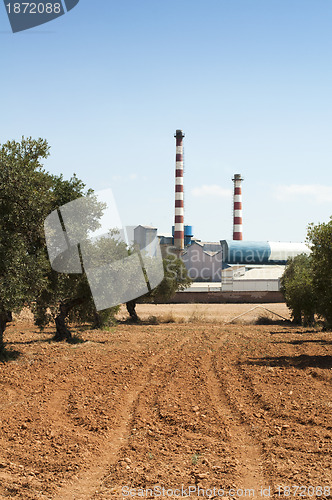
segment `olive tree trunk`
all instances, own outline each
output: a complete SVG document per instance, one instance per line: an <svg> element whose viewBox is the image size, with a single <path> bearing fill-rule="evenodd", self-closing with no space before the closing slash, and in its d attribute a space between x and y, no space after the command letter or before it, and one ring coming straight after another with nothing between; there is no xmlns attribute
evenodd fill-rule
<svg viewBox="0 0 332 500"><path fill-rule="evenodd" d="M54 338L54 340L58 341L62 341L64 340L69 341L72 337L71 333L66 323L67 317L72 308L85 302L85 299L81 298L77 298L71 300L65 301L60 303L59 309L59 313L55 319L56 331Z"/></svg>
<svg viewBox="0 0 332 500"><path fill-rule="evenodd" d="M11 312L10 312L2 311L4 312L0 312L0 355L4 353L5 349L5 345L4 342L3 337L7 324L7 323L12 321L12 316Z"/></svg>
<svg viewBox="0 0 332 500"><path fill-rule="evenodd" d="M129 314L131 318L134 322L138 322L139 320L139 318L137 314L135 309L136 307L136 302L135 300L131 300L126 303L126 307Z"/></svg>

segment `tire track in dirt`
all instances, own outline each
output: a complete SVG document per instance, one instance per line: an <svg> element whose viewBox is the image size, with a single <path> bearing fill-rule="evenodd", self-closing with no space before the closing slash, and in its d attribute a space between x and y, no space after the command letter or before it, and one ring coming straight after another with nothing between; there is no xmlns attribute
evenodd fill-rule
<svg viewBox="0 0 332 500"><path fill-rule="evenodd" d="M216 360L217 356L222 356L221 347L227 343L230 335L227 331L214 345L207 348L208 354L205 361L206 385L211 401L214 407L227 427L226 432L229 439L238 463L238 468L241 478L238 486L243 489L254 490L255 496L262 496L257 492L262 488L272 487L272 481L266 471L269 467L264 466L265 460L262 447L252 435L249 425L243 422L241 415L233 406L225 390L219 373L216 366ZM210 337L203 331L202 336L206 345L209 345ZM219 354L212 354L212 350L217 352Z"/></svg>
<svg viewBox="0 0 332 500"><path fill-rule="evenodd" d="M22 398L22 395L24 395L24 391L20 389L16 388L14 389L10 387L2 387L1 390L3 394L1 399L5 400L7 402L4 404L0 404L0 410L3 410L12 406L18 405L22 404L26 402L26 398Z"/></svg>
<svg viewBox="0 0 332 500"><path fill-rule="evenodd" d="M99 441L99 448L101 451L98 457L93 456L94 463L90 463L87 469L79 473L75 479L70 480L63 486L58 491L53 498L55 500L87 500L92 499L102 485L105 478L111 465L117 461L120 450L126 445L129 437L133 419L139 405L140 396L150 383L152 375L160 360L165 354L160 354L154 356L147 361L143 373L137 374L136 379L141 378L140 383L136 384L131 390L127 390L122 404L123 408L119 419L121 423L114 429L106 433L103 438L103 442ZM61 397L55 394L55 398L51 406L61 404ZM187 338L176 344L177 348L187 341ZM179 341L174 340L173 344ZM55 402L58 397L58 403Z"/></svg>
<svg viewBox="0 0 332 500"><path fill-rule="evenodd" d="M163 351L149 381L138 396L135 403L132 420L134 432L126 444L125 456L131 459L129 470L125 470L123 460L116 464L114 468L110 467L108 475L104 478L103 487L94 498L122 498L121 490L124 485L134 485L138 488L152 488L156 485L169 486L181 484L193 484L198 480L199 468L192 460L194 451L191 451L191 444L195 450L202 445L203 437L211 436L211 432L197 427L192 421L192 415L186 415L180 410L185 408L190 411L192 404L187 408L192 395L197 402L198 392L192 394L190 361L197 357L196 347L200 346L201 337L197 338L196 332L191 331L181 338L176 338L171 346L167 341L163 341ZM181 382L185 381L178 392L174 392L174 380ZM184 473L179 477L179 466L184 467ZM183 403L184 407L178 407L177 402ZM153 467L149 466L149 460L153 460ZM208 437L210 442L217 438ZM184 333L179 329L179 334Z"/></svg>
<svg viewBox="0 0 332 500"><path fill-rule="evenodd" d="M123 410L120 418L121 422L119 426L105 435L103 439L104 444L99 458L94 457L95 461L86 471L80 473L75 480L70 481L62 487L54 497L54 500L90 499L97 491L100 485L109 465L115 462L118 452L127 440L129 433L129 425L131 418L131 410L133 405L139 396L140 392L144 389L144 383L127 392L123 404Z"/></svg>
<svg viewBox="0 0 332 500"><path fill-rule="evenodd" d="M170 369L176 370L180 366L190 366L189 359L198 359L197 356L202 355L200 362L200 370L204 375L204 383L209 399L220 418L222 426L226 425L230 448L229 454L235 457L238 465L237 471L241 478L236 487L255 491L255 497L260 496L259 489L269 487L271 483L264 472L264 459L261 447L250 433L250 428L242 422L240 416L232 409L229 401L216 374L214 359L209 350L205 348L208 339L203 332L196 332L191 336L187 336L186 341L177 346L176 352L169 352L163 359L157 380L152 380L149 389L150 394L156 394L155 399L149 403L157 407L162 421L171 426L185 425L176 415L163 415L160 408L159 395L172 393L169 389L170 380L169 373ZM142 403L147 401L146 387L142 393ZM153 385L159 388L158 393L152 390ZM220 342L224 343L227 336L226 334ZM187 349L182 348L186 342L188 342ZM199 429L198 433L204 433L203 429ZM194 398L199 399L198 393ZM182 394L184 399L187 394ZM205 351L203 355L201 350ZM167 395L163 399L167 399Z"/></svg>
<svg viewBox="0 0 332 500"><path fill-rule="evenodd" d="M215 356L212 356L207 367L207 377L206 379L207 387L212 403L220 416L227 426L227 433L232 449L232 453L236 456L238 463L238 469L241 476L239 487L245 489L251 489L255 491L257 497L258 491L261 487L266 488L271 486L270 481L266 476L264 472L264 458L261 447L251 434L248 426L242 422L238 414L233 410L231 405L228 400L216 371L215 362Z"/></svg>
<svg viewBox="0 0 332 500"><path fill-rule="evenodd" d="M241 380L241 387L245 393L241 401L242 407L256 407L258 411L268 411L270 416L280 423L283 424L299 424L304 426L308 426L308 421L310 417L305 418L305 416L292 415L287 409L283 409L279 406L277 407L272 404L271 401L265 399L265 397L256 390L252 380L245 372L243 366L239 365L236 367L238 375ZM329 428L329 422L321 422L317 423L313 421L310 421L310 425L320 428Z"/></svg>
<svg viewBox="0 0 332 500"><path fill-rule="evenodd" d="M242 478L236 487L248 490L254 490L256 496L261 496L259 492L260 488L267 488L272 485L270 480L265 471L263 451L256 439L251 435L250 428L247 424L243 423L240 416L232 407L225 393L220 380L217 374L217 370L215 364L215 356L212 355L209 347L205 348L209 343L209 338L204 332L196 332L192 338L188 337L186 341L190 341L190 351L184 351L182 348L185 342L177 350L176 354L171 358L169 363L164 364L169 367L172 363L175 366L186 362L184 361L190 357L195 359L202 351L202 345L205 352L202 357L201 362L201 370L204 374L206 389L212 404L217 413L220 417L222 424L226 425L226 434L229 439L231 448L228 452L236 458L238 466L238 472ZM164 383L160 388L160 392L167 391L169 381L166 374L159 373L159 385L161 378L165 377ZM218 342L218 346L227 342L228 336L226 332Z"/></svg>
<svg viewBox="0 0 332 500"><path fill-rule="evenodd" d="M51 398L48 403L47 412L51 418L54 425L61 428L65 428L68 424L69 420L64 410L64 405L65 407L64 400L68 393L68 388L70 388L70 382L66 383L66 388L57 389L53 394ZM72 427L72 423L70 426Z"/></svg>
<svg viewBox="0 0 332 500"><path fill-rule="evenodd" d="M94 482L95 491L90 498L103 500L122 497L121 486L127 484L136 487L161 483L166 485L201 484L203 488L220 484L226 490L234 485L240 487L249 470L252 481L278 484L327 485L331 484L331 390L327 385L331 380L329 371L318 367L314 357L327 354L320 341L330 346L328 335L302 330L285 332L278 327L228 326L205 324L201 321L183 324L121 326L111 335L100 332L81 332L86 343L78 346L41 344L40 334L31 329L23 346L21 332L13 331L9 339L22 345L22 356L36 362L0 364L1 379L0 424L3 461L0 465L0 498L34 499L39 498L83 498L89 495L84 482L86 474L93 474L88 487ZM271 368L261 359L296 358L300 353L298 343L308 342L303 353L312 357L314 365L302 370L300 366L290 367L283 363ZM112 436L116 439L117 453L115 458L103 461L103 455L113 450ZM181 350L171 341L175 338L189 341ZM267 461L253 468L252 462L259 461L265 456ZM107 475L98 472L104 462ZM15 389L25 386L21 396ZM280 337L269 337L279 332ZM13 392L5 390L8 385Z"/></svg>

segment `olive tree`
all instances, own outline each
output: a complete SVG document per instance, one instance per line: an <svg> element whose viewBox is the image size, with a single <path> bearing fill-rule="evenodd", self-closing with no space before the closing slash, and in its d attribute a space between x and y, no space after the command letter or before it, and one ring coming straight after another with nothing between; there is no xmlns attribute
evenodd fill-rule
<svg viewBox="0 0 332 500"><path fill-rule="evenodd" d="M307 238L307 242L311 249L311 259L312 281L313 292L315 299L315 305L317 314L321 316L325 322L328 328L332 328L332 216L328 222L315 225L311 223L308 228Z"/></svg>
<svg viewBox="0 0 332 500"><path fill-rule="evenodd" d="M307 237L306 241L311 250L310 256L300 255L289 261L282 279L282 289L287 304L291 309L294 322L308 324L313 322L315 314L319 316L325 323L328 328L332 328L332 216L329 222L317 224L310 224L308 227Z"/></svg>
<svg viewBox="0 0 332 500"><path fill-rule="evenodd" d="M11 320L11 313L20 310L24 305L33 299L44 278L44 271L46 264L42 221L52 207L52 189L54 178L43 169L41 160L47 158L49 151L47 142L41 139L35 140L23 138L21 142L10 141L0 147L0 351L4 350L3 337L7 322Z"/></svg>
<svg viewBox="0 0 332 500"><path fill-rule="evenodd" d="M316 303L313 286L312 265L312 259L306 255L302 254L288 261L285 271L281 279L281 289L284 295L287 306L290 308L293 320L295 324L311 324L314 319L314 315L316 308Z"/></svg>
<svg viewBox="0 0 332 500"><path fill-rule="evenodd" d="M49 313L58 308L58 314L54 314L59 332L64 323L64 319L74 307L89 301L89 307L81 308L81 318L88 316L95 317L95 310L92 303L90 290L87 284L85 275L61 275L51 269L46 248L44 229L44 220L51 212L64 204L91 193L91 190L85 191L85 185L75 175L69 180L64 180L62 176L52 175L45 170L42 163L49 155L49 147L47 141L43 139L22 138L20 142L10 141L0 146L0 353L4 351L3 335L7 324L11 320L13 312L19 312L26 304L33 308L37 324L44 325L50 318ZM101 208L97 206L91 215L97 226ZM67 339L71 335L65 330Z"/></svg>
<svg viewBox="0 0 332 500"><path fill-rule="evenodd" d="M82 273L78 274L59 273L50 268L40 293L36 300L34 310L36 322L41 329L55 320L56 332L54 339L59 341L64 340L70 341L71 333L67 325L68 319L76 323L90 322L93 328L98 328L115 323L115 315L120 306L111 307L97 312L82 259ZM105 235L95 241L88 240L80 242L89 254L89 258L100 265L107 264L112 260L118 261L129 255L126 243L117 238L114 231L110 231ZM104 280L103 273L100 278Z"/></svg>

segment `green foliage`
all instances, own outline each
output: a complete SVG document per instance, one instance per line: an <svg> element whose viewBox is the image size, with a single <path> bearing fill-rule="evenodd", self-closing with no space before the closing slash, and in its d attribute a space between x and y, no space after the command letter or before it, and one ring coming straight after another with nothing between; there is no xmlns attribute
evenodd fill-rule
<svg viewBox="0 0 332 500"><path fill-rule="evenodd" d="M118 323L117 322L115 318L115 315L119 312L121 305L118 305L113 307L100 311L97 313L97 317L95 317L95 321L94 326L95 328L99 328L106 331L109 331L110 327L114 326Z"/></svg>
<svg viewBox="0 0 332 500"><path fill-rule="evenodd" d="M55 316L60 302L81 297L90 303L76 313L80 320L88 318L92 321L96 317L91 295L85 275L68 275L55 272L51 269L46 248L44 233L44 219L54 210L64 204L88 194L92 194L91 190L85 191L85 184L74 175L70 180L64 180L62 176L54 176L44 170L42 163L49 155L49 147L47 141L42 139L22 138L21 142L10 141L0 146L0 322L0 351L3 351L3 334L10 313L19 311L24 305L33 305L36 322L41 327L46 325ZM97 228L103 207L91 197L91 215L88 221L89 228ZM115 316L113 310L103 315Z"/></svg>
<svg viewBox="0 0 332 500"><path fill-rule="evenodd" d="M68 307L68 318L70 322L79 323L90 323L93 327L98 328L113 326L115 323L115 315L118 311L120 306L115 306L97 313L85 271L81 274L71 274L59 273L49 268L44 285L37 298L34 310L36 324L41 328L45 327L49 322L54 320L58 313L58 303L70 305L71 301L74 307ZM81 246L95 265L101 266L109 262L109 259L120 259L128 255L126 244L116 239L116 235L114 231L110 231L107 237L103 237L93 242L88 239L81 241ZM87 226L87 234L89 229L97 227L96 221L98 221L99 215L99 208L96 204L95 221L91 217L92 224ZM105 278L101 272L101 279L103 284Z"/></svg>
<svg viewBox="0 0 332 500"><path fill-rule="evenodd" d="M309 225L307 236L307 242L311 248L312 270L312 278L314 295L316 300L316 311L325 321L328 328L332 328L332 217L328 223L314 224Z"/></svg>
<svg viewBox="0 0 332 500"><path fill-rule="evenodd" d="M294 321L299 324L312 324L315 314L321 317L330 329L332 326L332 216L330 222L315 225L311 223L308 228L307 239L307 243L311 249L311 253L310 257L303 255L298 256L289 261L282 279L282 289L288 306L291 310Z"/></svg>
<svg viewBox="0 0 332 500"><path fill-rule="evenodd" d="M1 292L0 303L0 311L16 311L27 301L32 299L36 290L43 279L43 227L41 222L48 213L52 205L50 190L52 183L52 177L43 170L40 160L48 156L48 147L47 142L42 140L22 139L21 144L13 141L1 146L0 153L0 285Z"/></svg>
<svg viewBox="0 0 332 500"><path fill-rule="evenodd" d="M187 270L183 262L173 254L169 253L163 260L164 272L164 277L160 284L157 287L144 297L144 302L163 303L168 302L174 295L178 291L183 290L188 287L189 287L192 281L188 276Z"/></svg>
<svg viewBox="0 0 332 500"><path fill-rule="evenodd" d="M282 291L285 297L286 303L292 313L293 321L297 324L309 324L313 321L315 309L315 300L313 287L311 263L311 258L303 254L289 260L289 261L281 279Z"/></svg>
<svg viewBox="0 0 332 500"><path fill-rule="evenodd" d="M49 193L54 178L43 170L41 160L47 158L49 151L48 143L41 139L35 140L23 138L21 142L10 141L0 146L0 293L0 350L3 350L3 333L11 311L19 311L23 306L34 298L35 294L43 280L43 270L45 266L45 253L43 247L43 227L41 222L48 213L52 205L52 198Z"/></svg>
<svg viewBox="0 0 332 500"><path fill-rule="evenodd" d="M90 289L85 274L71 274L59 273L53 270L50 266L44 239L42 242L42 249L44 258L43 267L43 279L34 296L33 310L36 325L43 328L53 321L58 313L59 303L65 303L78 297L82 298L82 303L86 303L84 308L82 304L77 304L75 310L70 310L71 319L75 319L76 322L93 321L94 313L95 310L92 301ZM39 220L39 224L44 228L44 218L52 211L69 202L91 193L91 191L84 191L85 185L75 175L69 180L63 180L62 175L57 177L53 176L53 181L49 193L52 199L52 204L48 212L43 219ZM96 203L90 226L94 228L98 226L98 219L100 216L101 210Z"/></svg>

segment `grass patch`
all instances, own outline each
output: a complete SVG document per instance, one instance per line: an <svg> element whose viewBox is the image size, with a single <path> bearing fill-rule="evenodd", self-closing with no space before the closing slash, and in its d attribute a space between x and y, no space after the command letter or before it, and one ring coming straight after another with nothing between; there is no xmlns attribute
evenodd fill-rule
<svg viewBox="0 0 332 500"><path fill-rule="evenodd" d="M168 313L163 315L157 316L152 315L142 322L143 324L154 325L166 324L177 323L184 323L186 322L185 318L181 317L177 318L172 314L174 313L170 312Z"/></svg>
<svg viewBox="0 0 332 500"><path fill-rule="evenodd" d="M276 323L276 320L273 320L271 317L267 316L261 315L255 320L254 324L259 325L272 325Z"/></svg>
<svg viewBox="0 0 332 500"><path fill-rule="evenodd" d="M163 323L176 323L178 322L176 318L174 317L172 312L168 312L170 313L165 314L160 317L160 322Z"/></svg>
<svg viewBox="0 0 332 500"><path fill-rule="evenodd" d="M100 327L100 330L104 332L115 333L116 331L116 327L114 326L105 326L107 325Z"/></svg>
<svg viewBox="0 0 332 500"><path fill-rule="evenodd" d="M196 309L189 317L187 320L187 323L200 323L204 322L206 323L207 321L204 314L203 313L199 313Z"/></svg>
<svg viewBox="0 0 332 500"><path fill-rule="evenodd" d="M201 457L200 456L198 453L195 453L192 457L191 459L192 465L197 465L197 464Z"/></svg>
<svg viewBox="0 0 332 500"><path fill-rule="evenodd" d="M143 323L145 323L149 325L159 325L160 323L160 321L158 317L153 315L152 315L147 318L147 320Z"/></svg>

